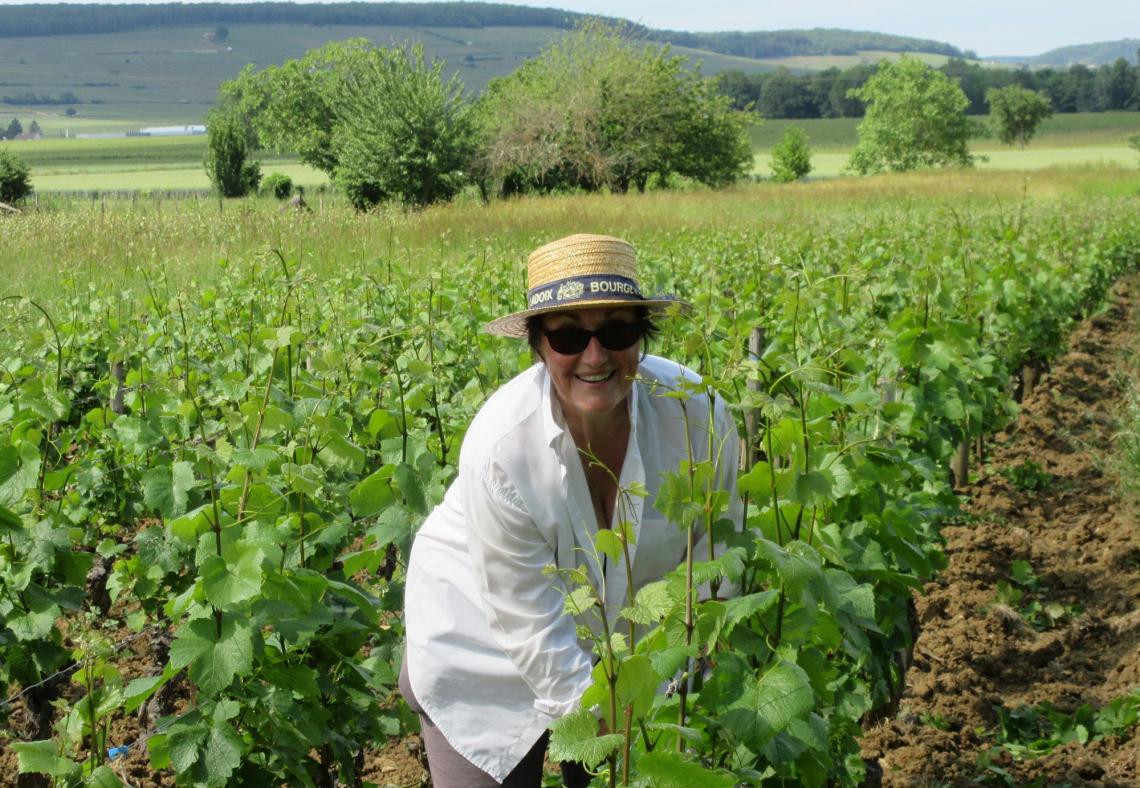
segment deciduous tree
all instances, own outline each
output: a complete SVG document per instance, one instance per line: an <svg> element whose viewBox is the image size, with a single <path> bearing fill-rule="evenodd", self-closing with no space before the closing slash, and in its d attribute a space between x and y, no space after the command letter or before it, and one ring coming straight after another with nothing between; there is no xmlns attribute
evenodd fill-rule
<svg viewBox="0 0 1140 788"><path fill-rule="evenodd" d="M779 182L789 182L801 179L811 171L811 153L808 143L808 136L802 128L796 126L792 126L787 128L777 145L773 148L771 165L774 175L774 179Z"/></svg>
<svg viewBox="0 0 1140 788"><path fill-rule="evenodd" d="M394 48L377 47L365 39L352 39L311 50L302 58L257 71L248 66L238 78L222 86L222 96L248 118L262 146L279 151L296 151L303 161L327 173L347 194L355 206L363 210L382 200L396 198L417 206L451 197L460 187L475 150L470 110L457 77L445 81L441 63L426 63L420 44Z"/></svg>
<svg viewBox="0 0 1140 788"><path fill-rule="evenodd" d="M29 167L23 159L13 152L0 148L0 202L13 204L23 199L32 192L32 188Z"/></svg>
<svg viewBox="0 0 1140 788"><path fill-rule="evenodd" d="M1040 122L1052 115L1052 105L1045 93L1038 93L1017 85L1011 85L1003 88L992 88L987 91L986 98L991 110L991 121L999 137L1003 143L1010 145L1016 142L1022 150L1036 132Z"/></svg>
<svg viewBox="0 0 1140 788"><path fill-rule="evenodd" d="M882 171L906 171L924 167L951 166L972 166L973 160L966 144L973 131L965 112L969 102L961 88L944 74L929 67L916 58L904 56L897 62L882 61L874 75L861 87L850 91L849 95L867 103L864 120L858 126L859 140L848 164L848 168L863 174Z"/></svg>
<svg viewBox="0 0 1140 788"><path fill-rule="evenodd" d="M717 92L715 83L686 68L684 59L670 55L669 50L631 38L625 29L593 22L560 39L509 77L492 82L480 104L481 153L476 163L485 188L493 182L501 192L581 188L586 190L644 188L652 175L681 174L714 185L730 182L751 166L752 154L746 131L747 115L732 109L730 98Z"/></svg>
<svg viewBox="0 0 1140 788"><path fill-rule="evenodd" d="M204 167L215 190L220 196L230 198L243 196L257 190L260 179L260 163L250 159L254 148L254 135L242 115L230 108L223 107L213 110L207 120L207 150L204 161Z"/></svg>
<svg viewBox="0 0 1140 788"><path fill-rule="evenodd" d="M365 208L381 199L394 198L418 208L450 198L461 189L476 148L470 104L465 100L458 75L446 80L442 77L443 61L426 62L421 43L395 48L371 48L351 77L334 84L332 107L336 121L333 131L333 148L337 161L333 180L345 187L357 208Z"/></svg>

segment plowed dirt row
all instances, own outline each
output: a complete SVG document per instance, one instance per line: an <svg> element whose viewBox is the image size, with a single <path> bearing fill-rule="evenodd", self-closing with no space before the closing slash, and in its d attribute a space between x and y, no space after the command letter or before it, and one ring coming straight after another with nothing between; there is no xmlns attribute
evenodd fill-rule
<svg viewBox="0 0 1140 788"><path fill-rule="evenodd" d="M1122 493L1114 459L1125 395L1140 374L1138 324L1140 320L1140 279L1117 283L1109 310L1082 323L1070 337L1069 348L1024 401L1016 424L996 438L991 455L967 490L966 521L944 529L949 566L916 601L920 628L898 714L867 732L863 756L881 767L883 786L1019 785L1140 786L1140 728L1084 745L1070 741L1042 757L1017 759L996 744L1000 708L1009 711L1046 702L1070 716L1085 703L1096 710L1140 686L1140 509ZM999 594L999 582L1023 594L1020 600Z"/></svg>

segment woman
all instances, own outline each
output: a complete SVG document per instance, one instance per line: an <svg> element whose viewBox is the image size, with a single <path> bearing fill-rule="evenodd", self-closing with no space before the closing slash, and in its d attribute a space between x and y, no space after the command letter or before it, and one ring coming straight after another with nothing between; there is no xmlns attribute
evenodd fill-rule
<svg viewBox="0 0 1140 788"><path fill-rule="evenodd" d="M631 548L634 591L674 569L685 558L686 532L666 520L652 505L665 472L676 471L682 459L708 457L708 399L700 395L685 402L660 395L694 374L678 364L644 354L644 343L656 332L654 318L676 301L669 297L643 298L638 284L633 247L619 238L577 234L539 248L528 259L528 309L490 322L488 331L508 337L527 337L539 362L500 388L480 410L465 436L455 483L418 532L410 558L406 588L407 655L399 686L411 706L421 715L429 765L436 788L540 784L548 724L575 709L590 680L592 661L589 644L578 641L575 619L563 613L563 591L558 577L543 568L587 566L596 588L605 576L606 612L613 620L627 598L625 567L599 565L589 557L598 529L631 521L637 538ZM737 453L735 426L719 402L713 419L725 486L734 487ZM635 484L645 485L646 498L618 495Z"/></svg>

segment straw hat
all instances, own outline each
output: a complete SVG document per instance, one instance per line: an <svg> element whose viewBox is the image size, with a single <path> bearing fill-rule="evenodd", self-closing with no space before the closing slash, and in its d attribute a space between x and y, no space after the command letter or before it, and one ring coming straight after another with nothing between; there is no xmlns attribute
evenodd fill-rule
<svg viewBox="0 0 1140 788"><path fill-rule="evenodd" d="M527 309L496 319L486 325L486 330L493 334L511 337L527 337L526 320L531 316L554 312L602 307L643 306L660 311L673 304L687 311L690 305L670 295L661 295L650 298L643 297L638 281L634 248L627 242L614 237L600 235L576 234L549 243L533 251L528 258Z"/></svg>

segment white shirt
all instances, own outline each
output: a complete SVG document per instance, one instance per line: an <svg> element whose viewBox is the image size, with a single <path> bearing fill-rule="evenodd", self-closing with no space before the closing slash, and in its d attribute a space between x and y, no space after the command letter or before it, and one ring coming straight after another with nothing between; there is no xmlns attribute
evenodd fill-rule
<svg viewBox="0 0 1140 788"><path fill-rule="evenodd" d="M551 563L567 569L587 564L596 588L602 570L589 556L598 528L578 450L565 425L544 364L537 364L502 386L483 406L468 429L461 450L456 480L419 530L410 557L405 593L408 674L414 696L454 749L500 782L510 773L553 720L574 710L590 682L592 656L576 634L575 619L563 613L564 592L559 578L542 570ZM679 399L660 396L682 377L698 382L699 377L679 364L654 356L643 358L628 401L632 428L618 487L644 484L648 497L631 496L628 508L615 506L614 525L623 520L633 523L636 539L631 548L635 591L675 569L685 558L685 531L667 520L652 506L664 475L691 454L698 463L708 457L708 399L702 395L686 400L687 428ZM713 417L725 487L735 491L738 452L736 427L719 399ZM627 578L623 567L606 571L606 607L611 619L625 603ZM733 493L734 513L739 521L739 501Z"/></svg>

